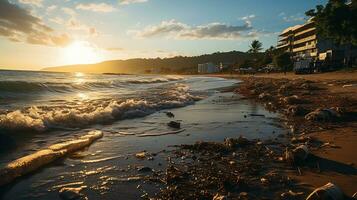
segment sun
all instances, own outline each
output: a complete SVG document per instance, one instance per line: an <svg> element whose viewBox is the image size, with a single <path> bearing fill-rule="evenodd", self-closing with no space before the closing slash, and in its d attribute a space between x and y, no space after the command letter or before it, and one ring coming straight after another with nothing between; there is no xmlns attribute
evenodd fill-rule
<svg viewBox="0 0 357 200"><path fill-rule="evenodd" d="M85 41L75 41L65 48L63 53L64 57L64 62L68 64L82 64L95 63L100 61L101 59L101 52L96 47Z"/></svg>

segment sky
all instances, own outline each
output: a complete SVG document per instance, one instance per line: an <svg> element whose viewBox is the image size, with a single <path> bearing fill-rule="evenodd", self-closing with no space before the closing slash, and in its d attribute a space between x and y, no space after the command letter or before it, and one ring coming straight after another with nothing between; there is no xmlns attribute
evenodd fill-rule
<svg viewBox="0 0 357 200"><path fill-rule="evenodd" d="M28 70L36 70L44 67L74 64L96 63L106 60L137 58L173 57L178 55L192 56L217 52L234 51L248 51L250 41L257 39L262 42L264 48L276 45L278 33L290 26L303 23L307 19L304 13L319 4L325 5L328 0L96 0L0 0L0 68Z"/></svg>

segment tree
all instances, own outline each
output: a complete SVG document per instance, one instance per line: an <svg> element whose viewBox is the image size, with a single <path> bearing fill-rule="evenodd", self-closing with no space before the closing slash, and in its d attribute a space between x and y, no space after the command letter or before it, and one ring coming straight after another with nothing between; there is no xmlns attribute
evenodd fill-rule
<svg viewBox="0 0 357 200"><path fill-rule="evenodd" d="M331 39L333 41L337 44L350 44L357 45L357 0L352 0L351 4L346 4L347 0L329 0L326 6L319 5L314 9L307 11L306 15L314 18L311 19L316 23L317 32L323 37L327 39Z"/></svg>
<svg viewBox="0 0 357 200"><path fill-rule="evenodd" d="M275 56L274 57L274 64L282 70L286 71L290 70L291 66L292 66L292 62L290 53L284 52L286 53L279 54Z"/></svg>
<svg viewBox="0 0 357 200"><path fill-rule="evenodd" d="M248 53L257 53L261 51L262 49L262 44L261 42L257 40L253 40L250 46L250 50L249 48Z"/></svg>

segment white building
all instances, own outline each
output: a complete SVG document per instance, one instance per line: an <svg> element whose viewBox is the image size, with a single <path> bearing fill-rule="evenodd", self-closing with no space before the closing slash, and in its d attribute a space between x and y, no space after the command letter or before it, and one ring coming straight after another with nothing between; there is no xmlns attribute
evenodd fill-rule
<svg viewBox="0 0 357 200"><path fill-rule="evenodd" d="M219 72L219 67L218 67L212 63L205 63L203 64L198 64L198 73L203 73L201 74L210 73L214 73Z"/></svg>

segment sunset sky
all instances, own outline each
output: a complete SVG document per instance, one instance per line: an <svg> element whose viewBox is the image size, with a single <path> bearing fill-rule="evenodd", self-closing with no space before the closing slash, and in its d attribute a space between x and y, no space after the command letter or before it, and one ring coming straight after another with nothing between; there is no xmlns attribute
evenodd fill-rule
<svg viewBox="0 0 357 200"><path fill-rule="evenodd" d="M230 51L234 50L247 51L250 40L257 39L263 42L265 48L276 44L277 34L287 27L304 22L305 18L304 12L318 4L325 4L327 0L165 0L104 0L100 1L88 0L0 0L0 68L29 70L52 66L82 63L93 63L105 60L122 59L141 57L171 57L177 55L191 56L220 51Z"/></svg>

